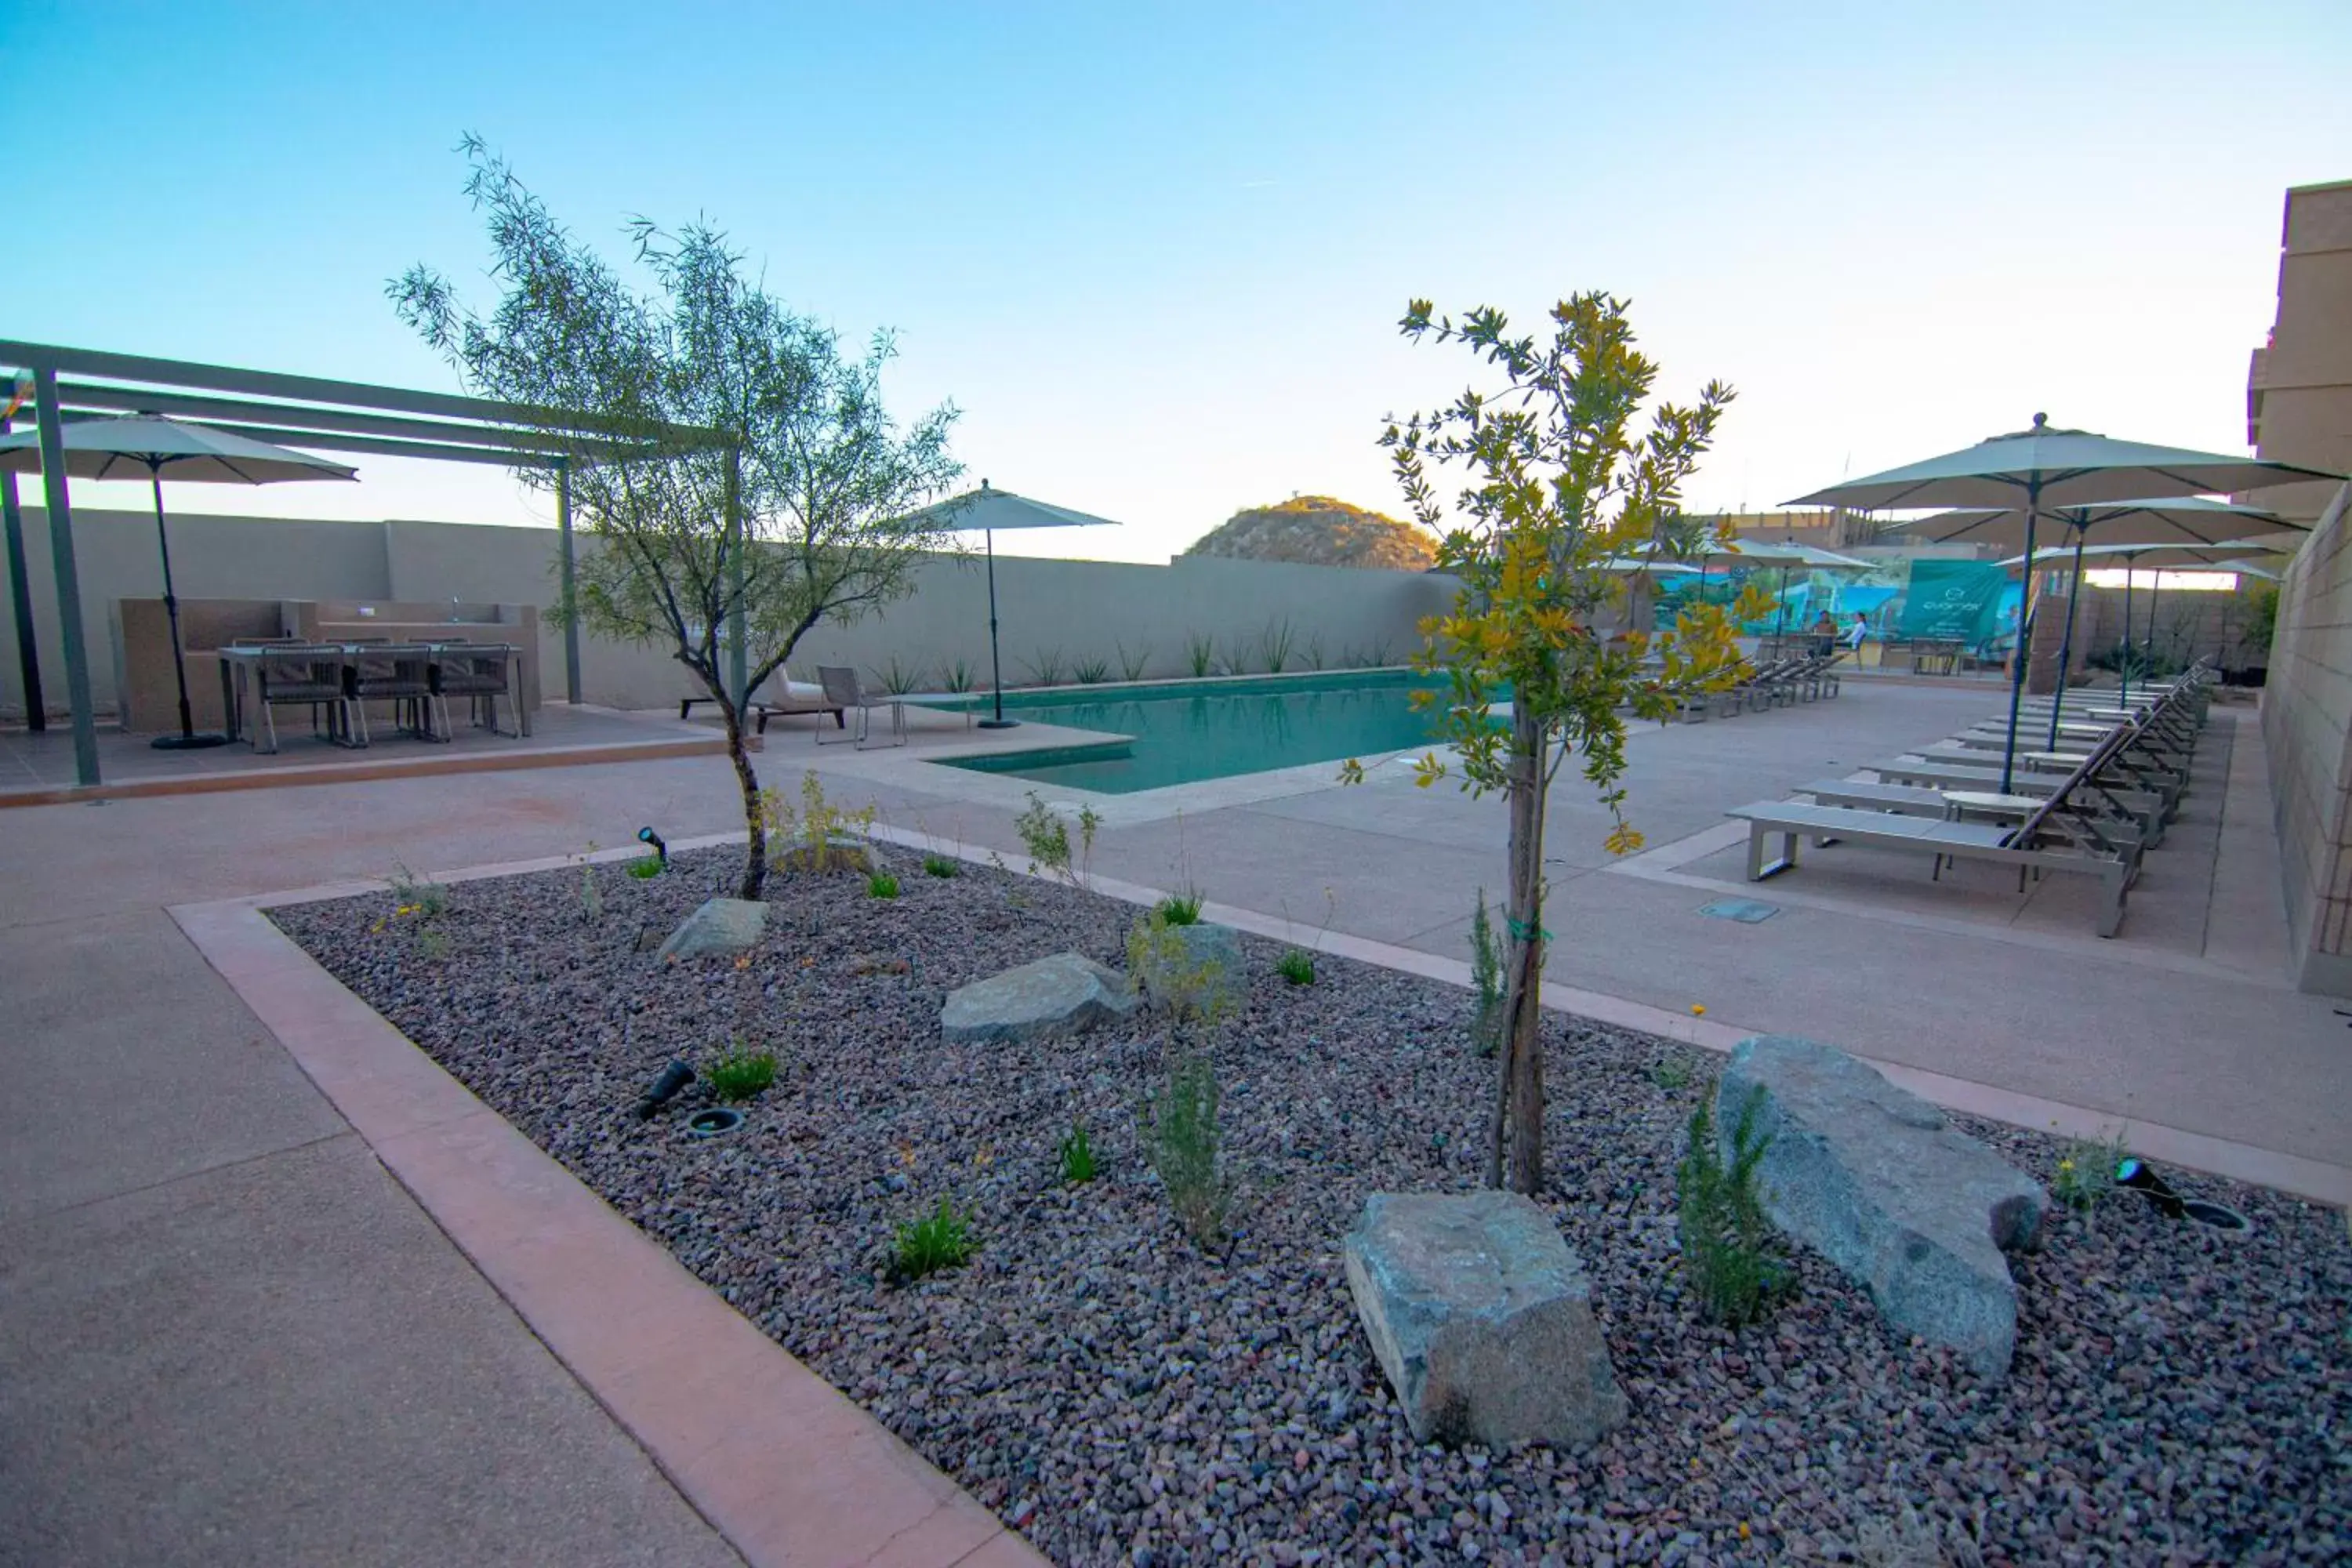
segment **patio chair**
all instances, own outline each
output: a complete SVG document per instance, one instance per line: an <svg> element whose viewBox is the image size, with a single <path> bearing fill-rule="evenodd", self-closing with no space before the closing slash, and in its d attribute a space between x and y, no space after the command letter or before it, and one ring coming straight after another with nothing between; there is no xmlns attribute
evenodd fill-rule
<svg viewBox="0 0 2352 1568"><path fill-rule="evenodd" d="M876 696L863 692L856 670L851 667L819 666L818 672L825 700L845 712L856 711L860 721L850 734L856 749L865 749L870 738L872 713L878 709L887 709L891 714L896 744L906 743L905 704L896 697ZM820 726L815 732L818 744L827 744L825 733Z"/></svg>
<svg viewBox="0 0 2352 1568"><path fill-rule="evenodd" d="M372 743L364 704L373 700L394 702L396 727L427 741L442 739L433 731L430 704L433 694L430 668L433 655L427 648L362 645L347 656L345 665L345 697L360 747Z"/></svg>
<svg viewBox="0 0 2352 1568"><path fill-rule="evenodd" d="M455 739L448 699L455 696L468 700L471 721L476 727L520 738L523 732L519 701L510 688L509 672L511 650L504 645L450 645L440 647L428 662L432 706L438 711L442 736ZM513 731L499 729L497 710L499 699L506 698L517 721Z"/></svg>
<svg viewBox="0 0 2352 1568"><path fill-rule="evenodd" d="M299 645L261 647L254 672L261 721L252 728L251 742L254 750L275 753L280 749L273 716L276 707L299 705L310 708L314 736L321 735L321 713L326 721L322 737L334 743L347 743L351 733L350 709L343 679L343 657L339 650ZM265 732L268 742L265 749L261 743Z"/></svg>

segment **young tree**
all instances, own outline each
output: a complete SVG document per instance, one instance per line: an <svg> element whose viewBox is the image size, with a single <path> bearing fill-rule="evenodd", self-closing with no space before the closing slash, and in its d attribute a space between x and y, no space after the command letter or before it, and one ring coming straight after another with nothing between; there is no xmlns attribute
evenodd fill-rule
<svg viewBox="0 0 2352 1568"><path fill-rule="evenodd" d="M1571 755L1615 821L1606 846L1617 855L1638 849L1643 839L1624 816L1625 713L1663 721L1700 692L1729 684L1741 668L1733 626L1760 607L1752 594L1728 608L1685 608L1672 629L1653 633L1622 616L1628 590L1622 563L1657 540L1676 510L1680 487L1707 447L1731 390L1709 383L1695 406L1658 405L1643 434L1633 429L1657 374L1635 348L1623 301L1591 292L1556 304L1549 340L1511 335L1502 311L1482 307L1457 323L1416 300L1400 324L1406 338L1459 343L1501 374L1496 391L1469 390L1446 408L1391 422L1381 440L1419 521L1443 534L1439 563L1463 583L1452 613L1425 622L1418 668L1446 678L1436 733L1457 752L1463 788L1504 793L1509 816L1507 942L1497 1087L1489 1147L1489 1184L1532 1194L1542 1183L1542 1085L1538 987L1545 959L1543 841L1548 788ZM1467 478L1450 520L1432 475L1457 466ZM1433 752L1416 763L1416 783L1427 787L1450 771ZM1511 705L1507 728L1488 718L1498 700Z"/></svg>
<svg viewBox="0 0 2352 1568"><path fill-rule="evenodd" d="M961 472L947 448L955 409L943 405L902 432L884 407L879 382L894 343L878 332L862 357L847 357L833 330L792 311L741 273L741 258L719 230L698 222L672 235L640 218L630 226L635 256L656 287L642 294L558 223L498 156L469 136L467 196L486 215L501 297L486 314L463 306L445 276L421 264L388 285L398 314L457 367L472 392L546 412L535 434L564 468L519 469L524 483L544 489L567 482L576 517L595 545L579 560L575 614L593 632L671 651L719 709L750 838L739 896L760 898L768 862L758 782L746 745L749 699L820 622L848 623L909 592L920 560L953 545L939 514L915 515Z"/></svg>

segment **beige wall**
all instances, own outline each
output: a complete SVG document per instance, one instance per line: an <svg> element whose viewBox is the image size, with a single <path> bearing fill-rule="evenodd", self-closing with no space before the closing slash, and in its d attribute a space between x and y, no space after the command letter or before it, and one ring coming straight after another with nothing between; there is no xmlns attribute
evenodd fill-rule
<svg viewBox="0 0 2352 1568"><path fill-rule="evenodd" d="M1259 644L1268 628L1287 622L1296 638L1290 668L1307 668L1309 648L1319 642L1324 664L1404 655L1415 645L1417 622L1450 602L1452 579L1423 574L1183 558L1167 566L999 557L996 567L1006 682L1024 683L1045 652L1107 661L1118 677L1121 646L1157 676L1185 674L1188 637L1211 637L1222 661L1239 649L1248 669L1265 668ZM547 530L394 521L379 523L186 516L172 521L175 578L182 597L504 602L550 606L555 596L555 533ZM877 675L896 661L935 689L944 664L961 658L984 684L987 666L986 583L979 562L938 561L922 567L914 596L853 626L821 626L803 642L794 668L841 661ZM77 510L74 523L92 689L103 706L117 689L109 628L115 601L161 594L152 518L146 513ZM694 690L691 677L659 650L583 638L583 698L622 708L656 706ZM47 707L62 713L66 689L44 511L27 506L26 528ZM0 713L24 711L6 595L0 597ZM542 619L539 642L546 693L562 695L562 634Z"/></svg>

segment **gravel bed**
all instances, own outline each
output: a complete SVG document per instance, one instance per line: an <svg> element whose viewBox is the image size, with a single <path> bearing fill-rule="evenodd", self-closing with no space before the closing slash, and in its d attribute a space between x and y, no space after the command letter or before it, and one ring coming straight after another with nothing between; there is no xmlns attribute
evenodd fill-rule
<svg viewBox="0 0 2352 1568"><path fill-rule="evenodd" d="M1465 1047L1462 991L1325 956L1309 988L1275 974L1279 945L1246 938L1250 1000L1213 1039L1240 1201L1230 1250L1203 1258L1173 1224L1139 1148L1136 1109L1163 1054L1148 1023L1037 1046L945 1046L935 1019L946 989L1062 948L1118 964L1131 905L985 868L940 880L893 852L903 896L876 900L859 877L775 879L769 933L749 960L657 967L639 944L730 884L738 858L721 851L641 882L603 867L592 917L578 869L458 885L438 916L396 915L387 896L286 909L272 917L360 995L789 1349L1064 1564L1932 1562L1931 1536L1953 1563L2329 1562L2352 1552L2352 1359L2347 1339L2352 1249L2340 1212L2199 1176L2179 1184L2251 1215L2247 1237L2161 1220L2135 1197L2054 1219L2043 1251L2020 1259L2020 1346L2006 1383L1980 1382L1949 1354L1892 1340L1864 1297L1809 1254L1796 1258L1797 1291L1761 1325L1733 1332L1703 1324L1676 1272L1672 1176L1684 1123L1714 1068L1705 1052L1569 1018L1549 1022L1550 1211L1587 1267L1631 1421L1588 1450L1451 1451L1415 1445L1354 1320L1337 1247L1372 1190L1473 1188L1491 1068ZM684 1133L702 1083L650 1123L630 1107L668 1057L704 1058L737 1037L776 1049L784 1070L736 1133L705 1142ZM948 1196L971 1213L981 1248L970 1265L901 1288L887 1279L892 1229ZM2051 1139L1964 1122L2046 1183L2060 1155ZM1057 1184L1056 1142L1082 1119L1103 1165L1089 1185Z"/></svg>

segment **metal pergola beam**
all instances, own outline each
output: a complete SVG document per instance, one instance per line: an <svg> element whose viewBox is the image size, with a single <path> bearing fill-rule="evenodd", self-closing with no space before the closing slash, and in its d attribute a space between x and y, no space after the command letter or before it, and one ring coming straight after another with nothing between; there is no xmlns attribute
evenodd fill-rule
<svg viewBox="0 0 2352 1568"><path fill-rule="evenodd" d="M43 479L80 784L100 784L61 436L65 423L108 413L149 412L204 418L220 428L291 447L555 470L568 698L582 700L569 459L604 454L622 461L659 448L611 436L611 424L592 411L545 409L477 397L0 339L0 363L31 370L41 439ZM28 616L19 610L20 654L29 708L39 704L39 679ZM664 426L649 434L663 440L727 444L719 433L698 426ZM29 589L16 568L11 575L21 599ZM34 710L27 719L39 729L43 715ZM64 374L95 380L58 381Z"/></svg>

